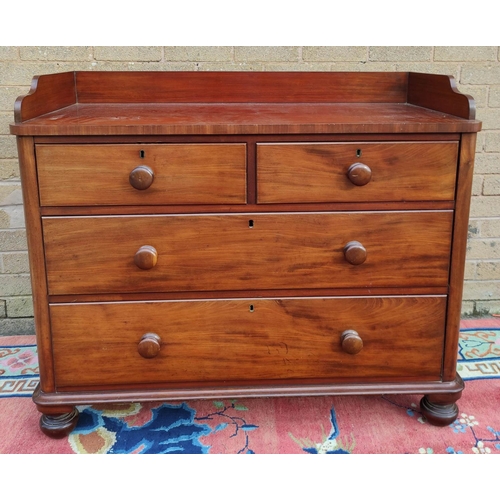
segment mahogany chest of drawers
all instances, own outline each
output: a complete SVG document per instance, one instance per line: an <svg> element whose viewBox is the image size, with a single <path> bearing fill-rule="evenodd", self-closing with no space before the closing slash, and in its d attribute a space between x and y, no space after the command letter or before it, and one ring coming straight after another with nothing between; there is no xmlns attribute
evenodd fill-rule
<svg viewBox="0 0 500 500"><path fill-rule="evenodd" d="M30 94L17 100L11 132L17 135L27 225L41 382L33 397L41 413L41 429L51 437L63 436L73 428L79 415L75 405L112 402L259 396L393 393L422 393L421 411L431 423L444 426L455 419L463 384L456 372L456 362L469 205L476 134L480 127L471 98L458 92L451 77L413 73L303 73L73 72L35 77Z"/></svg>

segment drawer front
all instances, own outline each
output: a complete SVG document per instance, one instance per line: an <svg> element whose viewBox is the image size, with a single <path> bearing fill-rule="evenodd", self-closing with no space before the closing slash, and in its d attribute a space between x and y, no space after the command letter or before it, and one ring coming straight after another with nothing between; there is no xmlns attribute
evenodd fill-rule
<svg viewBox="0 0 500 500"><path fill-rule="evenodd" d="M446 297L363 297L359 298L278 299L147 302L52 305L50 310L56 382L57 388L125 384L210 382L227 384L233 381L315 379L360 381L368 377L372 380L440 380L446 304ZM342 334L347 330L354 330L361 342L356 345L362 349L356 354L348 354L347 340L342 346ZM155 333L158 337L149 353L156 357L146 358L139 354L139 344L146 333Z"/></svg>
<svg viewBox="0 0 500 500"><path fill-rule="evenodd" d="M415 212L297 213L279 214L257 214L129 216L101 217L46 217L43 222L49 294L241 290L358 287L445 286L448 281L449 256L452 226L452 211L423 211Z"/></svg>
<svg viewBox="0 0 500 500"><path fill-rule="evenodd" d="M132 145L36 145L36 152L41 204L45 206L127 205L184 204L244 204L246 200L246 146L242 144L198 144L166 145L136 144Z"/></svg>
<svg viewBox="0 0 500 500"><path fill-rule="evenodd" d="M458 156L458 142L394 142L390 143L345 143L259 144L257 148L257 167L258 203L372 202L393 201L434 201L453 200Z"/></svg>

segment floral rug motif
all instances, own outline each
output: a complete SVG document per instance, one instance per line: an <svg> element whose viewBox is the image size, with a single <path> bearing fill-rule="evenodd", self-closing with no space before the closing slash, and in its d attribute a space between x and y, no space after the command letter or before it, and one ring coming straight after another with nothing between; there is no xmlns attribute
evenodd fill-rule
<svg viewBox="0 0 500 500"><path fill-rule="evenodd" d="M29 397L38 381L36 345L0 345L0 453L155 454L258 454L281 453L293 454L400 453L423 454L500 454L500 328L493 327L488 329L466 328L462 329L458 357L458 371L467 382L463 397L459 401L460 415L452 425L440 428L429 425L419 410L420 395L345 396L275 398L250 398L243 400L205 400L170 403L140 403L81 406L78 424L72 433L64 440L52 440L40 433L37 423L39 415Z"/></svg>

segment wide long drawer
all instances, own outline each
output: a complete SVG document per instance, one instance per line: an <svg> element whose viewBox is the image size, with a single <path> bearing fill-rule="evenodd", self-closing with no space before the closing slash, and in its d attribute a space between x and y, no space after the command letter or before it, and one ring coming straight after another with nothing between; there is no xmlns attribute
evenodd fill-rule
<svg viewBox="0 0 500 500"><path fill-rule="evenodd" d="M257 199L259 203L373 202L388 201L442 201L454 199L458 153L458 142L377 142L371 143L300 143L258 144L257 149Z"/></svg>
<svg viewBox="0 0 500 500"><path fill-rule="evenodd" d="M37 165L41 205L46 206L194 204L244 204L246 200L246 144L131 144L95 145L42 145L36 145Z"/></svg>
<svg viewBox="0 0 500 500"><path fill-rule="evenodd" d="M50 310L56 384L59 389L64 387L167 383L228 383L240 381L252 381L308 379L337 381L388 380L440 380L446 304L446 297L414 297L259 299L145 302L51 305Z"/></svg>
<svg viewBox="0 0 500 500"><path fill-rule="evenodd" d="M448 281L449 257L452 227L452 211L404 212L306 213L270 214L183 215L92 217L48 217L43 219L43 226L49 294L83 294L102 293L280 289L397 286L446 286Z"/></svg>

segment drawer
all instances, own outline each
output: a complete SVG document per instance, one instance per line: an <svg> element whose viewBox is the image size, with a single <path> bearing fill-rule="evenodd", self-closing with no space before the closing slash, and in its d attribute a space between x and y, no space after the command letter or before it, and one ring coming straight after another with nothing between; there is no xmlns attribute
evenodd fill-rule
<svg viewBox="0 0 500 500"><path fill-rule="evenodd" d="M339 381L386 380L440 380L446 304L446 297L414 297L259 299L145 302L51 305L50 310L56 387L101 386L127 384L182 383L228 383L241 381L306 379ZM158 338L143 339L146 333L155 333ZM341 335L348 330L352 331L347 339Z"/></svg>
<svg viewBox="0 0 500 500"><path fill-rule="evenodd" d="M449 257L452 227L452 211L410 211L404 212L301 213L257 214L60 217L43 218L43 227L49 294L59 294L240 290L359 287L446 286L448 281Z"/></svg>
<svg viewBox="0 0 500 500"><path fill-rule="evenodd" d="M257 144L257 203L375 202L392 201L442 201L454 199L456 173L458 157L458 142L383 142L377 143L311 143Z"/></svg>
<svg viewBox="0 0 500 500"><path fill-rule="evenodd" d="M185 204L244 204L246 200L246 145L242 144L133 144L107 145L36 145L36 151L40 197L42 206L126 205Z"/></svg>

